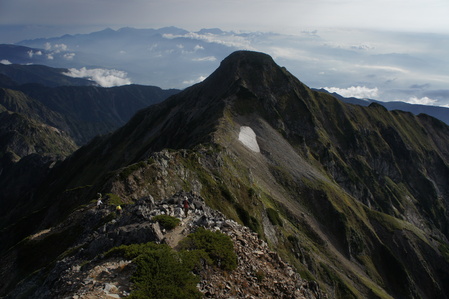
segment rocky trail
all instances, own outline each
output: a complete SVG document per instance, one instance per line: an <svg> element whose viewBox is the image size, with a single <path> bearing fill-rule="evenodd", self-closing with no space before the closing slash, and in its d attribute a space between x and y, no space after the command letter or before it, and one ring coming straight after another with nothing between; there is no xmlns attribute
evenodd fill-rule
<svg viewBox="0 0 449 299"><path fill-rule="evenodd" d="M219 212L209 208L202 198L193 194L181 192L166 200L156 203L151 199L141 200L134 204L124 206L123 214L98 228L94 233L87 235L77 247L83 248L79 253L58 262L37 292L37 298L71 298L75 299L88 298L126 298L130 294L132 287L130 279L135 269L132 261L116 258L106 258L101 254L108 249L121 244L142 243L150 241L167 244L175 249L181 240L200 227L219 231L231 237L238 260L237 270L225 271L208 265L200 274L201 280L197 286L206 298L324 298L316 283L303 281L292 267L283 261L278 254L270 250L267 244L248 228L240 225L236 222L225 217ZM180 224L172 230L161 229L158 223L151 221L152 217L161 214L171 215L181 220ZM98 210L93 207L83 211L92 219L98 214L106 215L109 210ZM189 215L185 217L180 203L186 195L191 203Z"/></svg>

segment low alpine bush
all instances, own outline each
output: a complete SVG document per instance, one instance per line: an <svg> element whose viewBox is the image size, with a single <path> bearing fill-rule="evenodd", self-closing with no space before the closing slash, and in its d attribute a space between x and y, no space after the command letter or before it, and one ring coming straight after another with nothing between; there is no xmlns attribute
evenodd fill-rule
<svg viewBox="0 0 449 299"><path fill-rule="evenodd" d="M168 230L174 229L175 227L179 225L180 221L179 219L171 216L165 215L157 215L152 218L153 221L157 222L164 228Z"/></svg>
<svg viewBox="0 0 449 299"><path fill-rule="evenodd" d="M210 258L215 265L225 270L234 270L237 266L237 256L234 250L233 243L230 237L220 232L216 231L214 232L200 227L196 232L188 235L187 238L181 241L180 248L187 250L197 250L204 251Z"/></svg>
<svg viewBox="0 0 449 299"><path fill-rule="evenodd" d="M104 256L121 256L128 259L132 259L137 268L131 278L133 285L131 295L127 298L136 299L144 299L155 298L159 299L196 298L200 298L203 296L196 286L199 281L198 277L191 272L201 264L201 254L197 252L192 253L186 252L177 253L165 244L145 243L147 244L140 244L124 245L111 249Z"/></svg>

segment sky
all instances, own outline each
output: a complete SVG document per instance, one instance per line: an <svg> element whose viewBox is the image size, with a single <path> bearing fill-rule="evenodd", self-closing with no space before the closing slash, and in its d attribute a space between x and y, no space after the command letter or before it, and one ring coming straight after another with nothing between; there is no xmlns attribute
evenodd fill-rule
<svg viewBox="0 0 449 299"><path fill-rule="evenodd" d="M446 57L449 50L449 0L238 0L126 0L0 0L0 43L14 43L24 39L57 36L65 34L86 33L107 28L118 29L122 27L155 28L174 26L193 31L203 28L217 28L238 32L252 31L271 32L303 37L296 42L275 45L275 41L259 49L268 51L277 61L293 63L293 69L302 63L309 72L315 64L316 77L310 76L311 87L325 87L346 96L381 97L386 100L399 100L416 103L449 106L449 61ZM311 45L303 38L305 33L319 38L320 47ZM357 54L350 57L348 50Z"/></svg>
<svg viewBox="0 0 449 299"><path fill-rule="evenodd" d="M273 31L287 33L293 32L299 28L310 27L347 27L389 30L429 32L449 32L449 2L444 0L284 0L163 0L16 0L0 0L0 23L4 25L46 25L73 26L77 25L88 26L118 26L149 27L176 26L190 30L215 27L227 30L248 30Z"/></svg>

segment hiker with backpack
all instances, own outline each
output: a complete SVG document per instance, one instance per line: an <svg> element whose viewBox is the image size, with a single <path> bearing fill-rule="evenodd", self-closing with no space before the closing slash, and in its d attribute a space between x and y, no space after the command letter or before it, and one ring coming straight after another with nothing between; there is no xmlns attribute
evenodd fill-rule
<svg viewBox="0 0 449 299"><path fill-rule="evenodd" d="M183 206L185 215L185 217L187 217L189 208L189 202L187 196L185 196L185 198L183 202Z"/></svg>
<svg viewBox="0 0 449 299"><path fill-rule="evenodd" d="M97 193L98 198L97 201L97 209L101 209L102 204L103 204L102 200L102 196L101 193Z"/></svg>
<svg viewBox="0 0 449 299"><path fill-rule="evenodd" d="M122 212L122 207L119 205L117 205L116 208L116 212L117 216L120 216Z"/></svg>

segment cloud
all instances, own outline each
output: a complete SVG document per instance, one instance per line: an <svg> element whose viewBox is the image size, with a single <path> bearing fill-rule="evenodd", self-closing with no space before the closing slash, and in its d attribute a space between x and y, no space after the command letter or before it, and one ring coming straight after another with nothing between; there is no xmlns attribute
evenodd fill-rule
<svg viewBox="0 0 449 299"><path fill-rule="evenodd" d="M200 50L204 50L204 47L200 45L196 45L194 48L194 51Z"/></svg>
<svg viewBox="0 0 449 299"><path fill-rule="evenodd" d="M57 44L54 46L57 51L57 52L62 51L66 51L68 50L68 46L64 44Z"/></svg>
<svg viewBox="0 0 449 299"><path fill-rule="evenodd" d="M352 86L350 87L345 89L334 87L322 87L329 92L334 93L334 92L344 97L352 97L364 99L365 98L373 99L377 97L378 97L378 89L377 87L373 88L369 88L365 86Z"/></svg>
<svg viewBox="0 0 449 299"><path fill-rule="evenodd" d="M200 76L196 79L192 80L188 80L181 82L185 85L190 85L204 81L207 78L204 76Z"/></svg>
<svg viewBox="0 0 449 299"><path fill-rule="evenodd" d="M41 56L42 54L42 52L41 51L37 51L33 52L33 50L29 50L27 53L29 57L30 58L31 58L35 55Z"/></svg>
<svg viewBox="0 0 449 299"><path fill-rule="evenodd" d="M425 89L430 88L431 85L428 83L424 84L413 84L409 87L412 89Z"/></svg>
<svg viewBox="0 0 449 299"><path fill-rule="evenodd" d="M206 56L208 57L195 58L191 60L196 61L208 61L212 62L217 60L217 58L213 56Z"/></svg>
<svg viewBox="0 0 449 299"><path fill-rule="evenodd" d="M417 97L411 97L407 100L404 101L411 104L428 105L438 105L438 100L433 99L426 97L419 98Z"/></svg>
<svg viewBox="0 0 449 299"><path fill-rule="evenodd" d="M371 50L375 49L375 47L368 44L360 44L356 45L351 45L350 48L354 50Z"/></svg>
<svg viewBox="0 0 449 299"><path fill-rule="evenodd" d="M233 47L242 49L255 50L251 47L251 43L245 36L240 36L229 31L226 35L220 34L215 34L209 33L201 34L194 32L190 32L182 35L168 34L163 34L163 37L167 39L183 38L187 38L197 40L201 40L210 43L214 43L224 45L228 47Z"/></svg>
<svg viewBox="0 0 449 299"><path fill-rule="evenodd" d="M68 60L72 60L76 54L74 53L65 53L63 56L64 58Z"/></svg>
<svg viewBox="0 0 449 299"><path fill-rule="evenodd" d="M361 68L369 69L374 70L391 72L404 73L408 73L410 72L406 69L398 67L386 65L363 65L357 64L354 66Z"/></svg>
<svg viewBox="0 0 449 299"><path fill-rule="evenodd" d="M13 64L8 60L4 59L2 60L0 60L0 64L7 65Z"/></svg>
<svg viewBox="0 0 449 299"><path fill-rule="evenodd" d="M88 69L84 67L80 69L71 68L68 73L62 73L65 75L76 78L87 78L94 81L103 87L109 87L125 85L132 84L131 79L127 78L127 74L126 72L113 69Z"/></svg>

